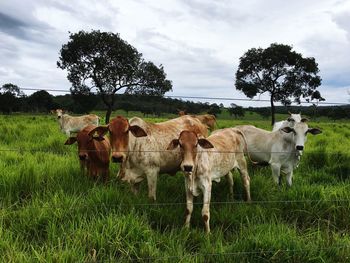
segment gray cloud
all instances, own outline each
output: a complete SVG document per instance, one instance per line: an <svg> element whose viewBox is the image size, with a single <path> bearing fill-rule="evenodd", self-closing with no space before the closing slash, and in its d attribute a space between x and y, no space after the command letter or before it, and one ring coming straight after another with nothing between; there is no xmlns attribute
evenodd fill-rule
<svg viewBox="0 0 350 263"><path fill-rule="evenodd" d="M324 0L296 1L285 3L278 0L258 1L219 1L199 0L189 1L181 0L152 3L151 1L92 1L78 0L73 2L68 0L30 1L13 0L0 2L0 61L0 83L12 82L24 87L68 89L70 85L66 79L66 72L56 67L59 49L68 39L68 31L75 32L82 30L98 29L120 33L123 38L145 55L145 59L150 60L157 64L163 64L166 71L174 86L172 96L177 94L196 96L230 97L245 98L244 94L234 90L234 76L238 63L238 58L251 47L265 47L274 42L292 44L297 51L309 56L315 57L321 69L320 73L324 81L320 91L325 93L330 100L344 100L344 96L348 99L348 93L344 94L350 85L350 24L349 20L350 6L343 1ZM248 102L244 106L262 105Z"/></svg>

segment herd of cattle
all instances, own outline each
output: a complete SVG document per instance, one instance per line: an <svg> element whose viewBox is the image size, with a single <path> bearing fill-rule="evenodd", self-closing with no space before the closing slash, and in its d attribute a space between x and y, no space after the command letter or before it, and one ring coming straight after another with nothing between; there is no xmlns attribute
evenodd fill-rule
<svg viewBox="0 0 350 263"><path fill-rule="evenodd" d="M213 130L216 122L215 116L207 114L201 115L183 115L177 118L158 123L149 123L138 117L134 117L129 120L121 116L117 116L104 126L99 126L99 117L93 114L76 117L70 116L59 109L54 111L57 116L61 131L69 137L64 144L69 145L77 142L81 169L94 178L100 176L105 180L109 177L109 161L120 163L118 178L131 184L131 188L134 193L138 192L140 182L147 178L149 198L156 200L156 194L157 178L159 174L165 173L173 175L181 170L185 176L186 200L186 218L185 225L189 227L191 215L193 210L193 196L198 196L202 191L203 197L202 215L207 233L210 232L209 220L210 216L209 208L211 196L212 181L219 182L224 175L228 180L230 191L233 195L233 179L231 171L235 168L239 170L245 190L246 200L250 201L250 181L245 155L254 164L261 164L270 165L275 182L281 185L281 172L286 174L288 186L292 185L293 170L298 166L308 133L315 135L322 132L316 128L308 128L307 118L301 118L300 114L291 114L287 120L275 124L272 132L249 125L245 125L215 130L208 136L208 130ZM77 132L75 136L70 135Z"/></svg>

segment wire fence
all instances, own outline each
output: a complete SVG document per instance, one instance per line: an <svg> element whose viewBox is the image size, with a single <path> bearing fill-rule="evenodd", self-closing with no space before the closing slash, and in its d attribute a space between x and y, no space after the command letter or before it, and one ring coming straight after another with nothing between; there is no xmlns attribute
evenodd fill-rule
<svg viewBox="0 0 350 263"><path fill-rule="evenodd" d="M195 258L202 257L212 257L227 256L250 255L263 254L261 255L267 256L267 254L273 254L272 256L276 257L279 254L285 253L292 254L297 253L310 252L313 248L307 249L293 249L284 248L280 249L274 249L276 250L268 249L262 249L251 251L238 251L232 252L210 253L195 253L188 255L174 255L159 257L143 257L131 258L128 260L135 261L155 261L164 260L179 259L183 259L189 257ZM318 247L317 250L325 250L323 251L338 249L336 250L349 249L350 245L343 245L341 246Z"/></svg>
<svg viewBox="0 0 350 263"><path fill-rule="evenodd" d="M6 149L0 149L0 152L32 152L55 153L60 154L63 152L61 151L39 149L31 148L33 149L23 148L10 148ZM116 153L138 154L141 153L170 153L179 152L179 150L127 150L123 151L123 150L114 151L110 151L111 154ZM187 151L185 152L200 153L208 153L229 154L246 153L241 151L230 151L208 150L196 150L194 151ZM293 154L300 155L299 151L248 151L248 153L263 154ZM302 155L323 154L350 154L350 151L333 151L335 152L329 151L311 151L309 152L303 152ZM90 150L84 149L81 151L88 152L110 152L105 150ZM65 150L64 153L76 153L76 151L69 150ZM67 148L70 146L66 146Z"/></svg>
<svg viewBox="0 0 350 263"><path fill-rule="evenodd" d="M246 98L214 97L199 96L181 95L164 95L165 98L182 99L190 99L211 100L232 101L237 101L258 102L270 102L270 100L268 99L252 99ZM300 104L325 105L349 105L349 103L347 102L331 102L319 101L315 102L309 101L300 101ZM20 90L25 91L39 91L43 90L49 92L57 92L68 93L72 92L70 90L56 89L48 89L28 88L20 88ZM146 95L141 95L144 97L154 97L156 96ZM135 95L129 94L129 96L142 96L140 95ZM96 91L92 91L92 93L97 94L99 93Z"/></svg>

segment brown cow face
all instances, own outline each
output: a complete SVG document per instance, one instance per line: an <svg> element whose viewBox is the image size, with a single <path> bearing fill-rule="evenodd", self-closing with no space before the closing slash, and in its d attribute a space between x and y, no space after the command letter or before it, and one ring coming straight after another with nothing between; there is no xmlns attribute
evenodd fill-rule
<svg viewBox="0 0 350 263"><path fill-rule="evenodd" d="M96 132L101 136L108 132L110 133L110 140L112 151L112 161L115 162L122 163L126 158L128 150L129 136L129 131L136 137L142 137L147 136L146 132L140 127L136 125L130 126L128 120L122 116L118 116L112 120L107 126L100 126L91 131L90 134Z"/></svg>
<svg viewBox="0 0 350 263"><path fill-rule="evenodd" d="M198 145L205 149L213 148L214 147L208 140L204 139L198 139L197 134L191 131L182 131L178 139L172 140L167 149L172 150L179 146L181 151L182 161L180 166L185 175L190 175L193 171L194 167L196 167L197 151Z"/></svg>
<svg viewBox="0 0 350 263"><path fill-rule="evenodd" d="M78 155L80 160L83 161L87 161L89 158L89 150L88 152L89 144L93 143L92 142L92 140L96 140L100 141L105 139L104 138L99 136L95 137L94 137L85 131L82 131L78 133L76 137L71 137L66 140L65 145L70 145L75 143L76 141L78 144Z"/></svg>

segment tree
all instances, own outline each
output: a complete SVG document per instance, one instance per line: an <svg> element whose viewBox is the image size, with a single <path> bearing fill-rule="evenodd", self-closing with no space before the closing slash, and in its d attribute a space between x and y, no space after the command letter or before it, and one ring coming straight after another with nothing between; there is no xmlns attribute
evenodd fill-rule
<svg viewBox="0 0 350 263"><path fill-rule="evenodd" d="M81 86L81 87L72 88L70 89L73 101L74 101L75 105L75 107L74 111L80 113L88 113L94 109L98 102L98 101L95 94L91 93L89 88L85 86Z"/></svg>
<svg viewBox="0 0 350 263"><path fill-rule="evenodd" d="M19 98L24 97L24 94L17 85L10 83L8 83L3 85L0 89L0 110L3 112L10 114L15 109L19 106Z"/></svg>
<svg viewBox="0 0 350 263"><path fill-rule="evenodd" d="M70 34L68 43L63 45L60 51L60 57L57 66L68 71L68 79L72 84L72 90L87 89L90 91L95 88L100 95L104 103L107 107L106 118L108 124L115 101L115 93L123 88L127 94L137 94L161 96L166 92L172 90L172 86L171 81L167 80L162 64L158 67L151 62L147 62L142 58L142 54L138 52L135 48L119 37L119 34L108 32L101 32L97 29L90 32L81 31Z"/></svg>
<svg viewBox="0 0 350 263"><path fill-rule="evenodd" d="M31 95L28 98L28 102L30 110L33 110L39 112L39 111L43 111L47 112L51 109L53 108L53 97L48 92L44 90L40 90L40 91L35 92Z"/></svg>
<svg viewBox="0 0 350 263"><path fill-rule="evenodd" d="M237 118L240 117L244 117L245 113L244 108L241 106L239 106L233 103L231 103L230 106L231 106L228 110L231 116L234 115L236 119Z"/></svg>
<svg viewBox="0 0 350 263"><path fill-rule="evenodd" d="M324 100L316 89L321 83L321 78L316 74L319 72L318 65L313 57L303 58L302 55L292 50L292 46L280 44L271 44L268 48L264 49L260 48L254 48L250 49L241 57L238 69L236 73L236 88L244 93L247 97L252 98L258 94L269 93L270 97L272 124L273 125L275 121L275 109L274 102L280 102L285 105L290 105L293 100L300 105L301 97L309 101L315 99Z"/></svg>
<svg viewBox="0 0 350 263"><path fill-rule="evenodd" d="M214 116L218 116L216 115L221 113L221 109L220 106L215 103L214 103L212 104L211 104L208 111L206 111L210 114L213 114Z"/></svg>

